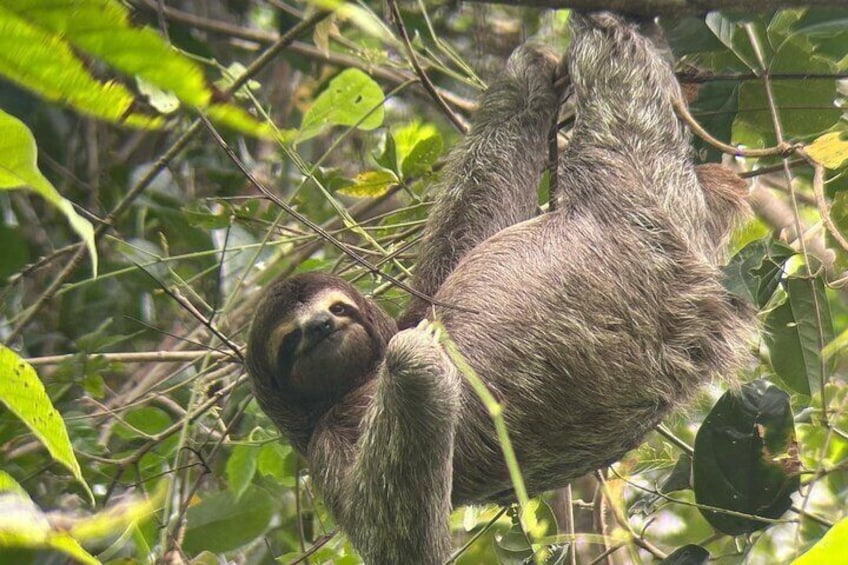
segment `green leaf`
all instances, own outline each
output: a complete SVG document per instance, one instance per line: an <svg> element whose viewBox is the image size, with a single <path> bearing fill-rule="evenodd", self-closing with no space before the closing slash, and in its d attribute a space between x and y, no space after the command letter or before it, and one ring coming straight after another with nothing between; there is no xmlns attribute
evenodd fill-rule
<svg viewBox="0 0 848 565"><path fill-rule="evenodd" d="M292 449L290 445L277 442L265 443L261 448L257 460L257 467L260 473L264 476L272 477L278 483L284 486L294 487L296 483L295 477L287 471L287 467L286 463L288 458L292 453Z"/></svg>
<svg viewBox="0 0 848 565"><path fill-rule="evenodd" d="M326 89L315 101L304 116L301 126L301 131L298 137L300 141L313 137L329 126L347 126L365 130L372 130L382 125L384 116L383 102L385 97L378 84L362 71L357 69L346 69L331 81Z"/></svg>
<svg viewBox="0 0 848 565"><path fill-rule="evenodd" d="M436 128L431 124L422 125L418 122L413 122L392 132L391 137L394 141L396 167L404 179L429 172L433 164L442 153L443 145L442 140Z"/></svg>
<svg viewBox="0 0 848 565"><path fill-rule="evenodd" d="M751 302L761 309L765 307L771 298L784 276L784 267L787 260L796 253L793 249L778 241L767 239L751 242L735 255L724 269L725 280L724 285L734 294Z"/></svg>
<svg viewBox="0 0 848 565"><path fill-rule="evenodd" d="M62 37L77 48L104 61L113 67L129 75L137 75L164 90L172 91L183 101L194 106L205 106L211 100L211 91L206 85L202 71L198 65L172 48L151 28L130 26L127 8L115 0L54 0L47 2L40 0L18 0L7 4L6 9L56 37Z"/></svg>
<svg viewBox="0 0 848 565"><path fill-rule="evenodd" d="M60 415L53 406L38 376L33 368L10 349L0 345L0 401L13 413L22 420L35 436L43 444L54 459L69 469L77 480L84 488L93 504L94 496L82 476L80 466L74 454L65 425Z"/></svg>
<svg viewBox="0 0 848 565"><path fill-rule="evenodd" d="M235 446L227 461L226 468L226 473L230 489L235 496L236 500L240 499L250 484L257 469L257 457L259 453L259 448L253 445L244 445L240 444Z"/></svg>
<svg viewBox="0 0 848 565"><path fill-rule="evenodd" d="M844 518L831 527L827 532L812 548L798 558L793 561L791 565L817 565L831 563L848 563L848 518Z"/></svg>
<svg viewBox="0 0 848 565"><path fill-rule="evenodd" d="M224 491L213 494L196 505L189 508L187 512L187 529L182 547L191 555L204 550L220 553L231 551L251 542L265 532L270 524L273 511L273 500L268 494L255 487L250 487L238 501L232 492Z"/></svg>
<svg viewBox="0 0 848 565"><path fill-rule="evenodd" d="M768 518L779 518L791 505L791 494L799 488L799 462L789 395L763 379L744 384L739 393L727 392L717 402L700 428L696 437L693 461L693 477L696 500L701 504ZM701 513L717 529L731 536L755 531L768 526L766 522L703 509Z"/></svg>
<svg viewBox="0 0 848 565"><path fill-rule="evenodd" d="M46 178L42 175L37 166L37 149L35 141L30 131L22 122L0 110L0 189L25 188L34 191L59 209L67 218L71 226L84 241L91 255L93 274L97 275L97 253L94 238L94 231L91 224L76 213L70 201L64 199Z"/></svg>
<svg viewBox="0 0 848 565"><path fill-rule="evenodd" d="M93 77L74 51L82 51L124 74L139 78L139 89L153 96L157 107L171 111L174 103L166 98L170 92L180 101L206 112L214 121L248 134L270 138L273 131L268 124L259 121L237 105L216 100L213 89L207 84L202 67L173 48L153 28L131 25L128 9L116 0L21 0L5 4L0 10L0 73L49 100L61 102L79 111L108 121L146 128L159 127L163 120L134 112L136 98L125 86L113 81L102 82Z"/></svg>
<svg viewBox="0 0 848 565"><path fill-rule="evenodd" d="M437 134L420 140L414 147L407 157L403 159L402 167L402 171L404 178L412 177L422 175L431 171L432 166L442 153L443 149L443 143L441 137Z"/></svg>
<svg viewBox="0 0 848 565"><path fill-rule="evenodd" d="M789 138L805 137L823 132L838 122L842 112L832 103L837 96L836 81L822 80L799 80L773 81L771 85L777 112L785 134ZM834 62L815 53L812 46L802 37L796 35L782 44L768 65L771 73L834 73L839 71ZM745 81L740 88L739 107L736 119L747 123L761 132L769 132L767 143L773 143L773 120L765 87L761 81Z"/></svg>
<svg viewBox="0 0 848 565"><path fill-rule="evenodd" d="M112 82L102 82L93 77L63 37L40 28L15 14L21 7L19 2L7 2L0 6L0 74L48 100L65 104L83 113L114 122L119 122L136 127L152 128L160 123L158 119L133 112L134 95L122 85Z"/></svg>
<svg viewBox="0 0 848 565"><path fill-rule="evenodd" d="M786 280L787 298L785 302L770 312L765 321L764 341L768 347L772 366L782 381L793 390L808 397L814 395L820 390L821 384L826 376L822 370L822 337L825 345L833 339L833 333L828 302L825 297L823 281L819 278L811 279L793 276ZM820 318L816 318L816 306L818 307Z"/></svg>

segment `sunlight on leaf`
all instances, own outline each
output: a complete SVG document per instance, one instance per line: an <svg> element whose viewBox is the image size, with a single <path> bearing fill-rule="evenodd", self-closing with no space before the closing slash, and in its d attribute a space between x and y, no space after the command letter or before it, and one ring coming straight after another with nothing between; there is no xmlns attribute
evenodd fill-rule
<svg viewBox="0 0 848 565"><path fill-rule="evenodd" d="M37 193L59 209L65 215L73 229L78 233L85 243L91 255L93 275L97 275L98 262L93 227L88 221L76 213L71 202L63 198L37 168L37 149L35 141L30 131L22 122L0 110L0 189L26 188Z"/></svg>
<svg viewBox="0 0 848 565"><path fill-rule="evenodd" d="M0 344L0 401L21 420L47 449L53 458L70 470L79 483L83 486L93 504L94 496L82 476L80 466L74 454L64 421L54 407L33 367L27 363L11 350Z"/></svg>
<svg viewBox="0 0 848 565"><path fill-rule="evenodd" d="M0 7L0 75L34 92L45 99L70 106L81 112L104 120L123 123L131 126L149 128L158 125L158 119L131 112L134 98L131 92L118 83L99 81L92 76L62 37L49 33L30 24L8 10L12 7L17 7L17 3L7 3Z"/></svg>
<svg viewBox="0 0 848 565"><path fill-rule="evenodd" d="M317 135L324 127L336 125L354 127L364 130L372 130L382 125L384 116L383 102L384 96L378 84L362 71L357 69L347 69L334 78L323 93L315 101L304 116L299 137L301 141Z"/></svg>
<svg viewBox="0 0 848 565"><path fill-rule="evenodd" d="M840 167L848 158L848 132L832 132L821 136L805 148L808 155L829 169L835 169Z"/></svg>
<svg viewBox="0 0 848 565"><path fill-rule="evenodd" d="M797 559L793 561L791 565L817 565L827 563L848 563L848 518L844 518L834 525L812 548Z"/></svg>

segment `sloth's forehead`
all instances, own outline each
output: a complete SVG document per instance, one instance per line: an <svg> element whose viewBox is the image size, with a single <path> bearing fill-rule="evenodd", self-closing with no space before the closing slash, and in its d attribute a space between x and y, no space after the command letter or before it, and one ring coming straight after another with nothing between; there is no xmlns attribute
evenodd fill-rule
<svg viewBox="0 0 848 565"><path fill-rule="evenodd" d="M355 303L348 294L339 289L333 288L326 288L317 291L311 296L302 301L298 301L295 307L294 312L296 317L313 312L322 311L327 309L332 305L340 302L348 305L355 306Z"/></svg>

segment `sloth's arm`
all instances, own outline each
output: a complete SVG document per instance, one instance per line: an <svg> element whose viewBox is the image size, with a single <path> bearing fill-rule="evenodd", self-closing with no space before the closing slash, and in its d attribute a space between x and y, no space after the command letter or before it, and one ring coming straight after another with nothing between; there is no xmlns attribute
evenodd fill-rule
<svg viewBox="0 0 848 565"><path fill-rule="evenodd" d="M361 434L345 485L343 521L342 525L367 564L395 563L440 564L450 555L449 517L451 506L451 489L453 442L460 399L460 377L438 343L437 330L425 321L416 328L401 332L391 340L375 386L374 395L362 423Z"/></svg>
<svg viewBox="0 0 848 565"><path fill-rule="evenodd" d="M560 161L560 177L566 186L560 191L563 198L591 204L596 215L606 215L605 205L621 209L643 207L652 203L667 214L672 224L685 236L693 250L714 263L721 255L725 236L744 208L744 183L730 173L713 166L702 168L696 177L689 133L675 113L674 101L683 101L679 85L674 75L670 53L659 28L648 19L635 23L613 13L572 14L572 39L569 55L570 75L576 92L578 116L569 146Z"/></svg>
<svg viewBox="0 0 848 565"><path fill-rule="evenodd" d="M442 180L419 247L413 286L425 294L433 296L464 254L498 231L535 216L537 206L537 186L548 155L547 136L558 109L558 96L553 85L557 58L537 47L524 44L512 54L502 75L486 91L474 116L470 133L451 154L442 176ZM411 327L426 314L427 303L413 297L400 323L400 327Z"/></svg>

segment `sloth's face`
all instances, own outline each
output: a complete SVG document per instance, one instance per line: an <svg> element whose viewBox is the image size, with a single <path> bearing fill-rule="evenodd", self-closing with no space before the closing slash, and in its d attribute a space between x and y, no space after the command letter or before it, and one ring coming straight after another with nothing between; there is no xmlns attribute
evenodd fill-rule
<svg viewBox="0 0 848 565"><path fill-rule="evenodd" d="M285 379L288 385L298 391L311 396L325 396L339 393L355 382L369 370L376 352L373 341L357 303L345 293L335 289L328 289L295 306L290 316L275 327L269 339L270 366L275 367L278 378Z"/></svg>

